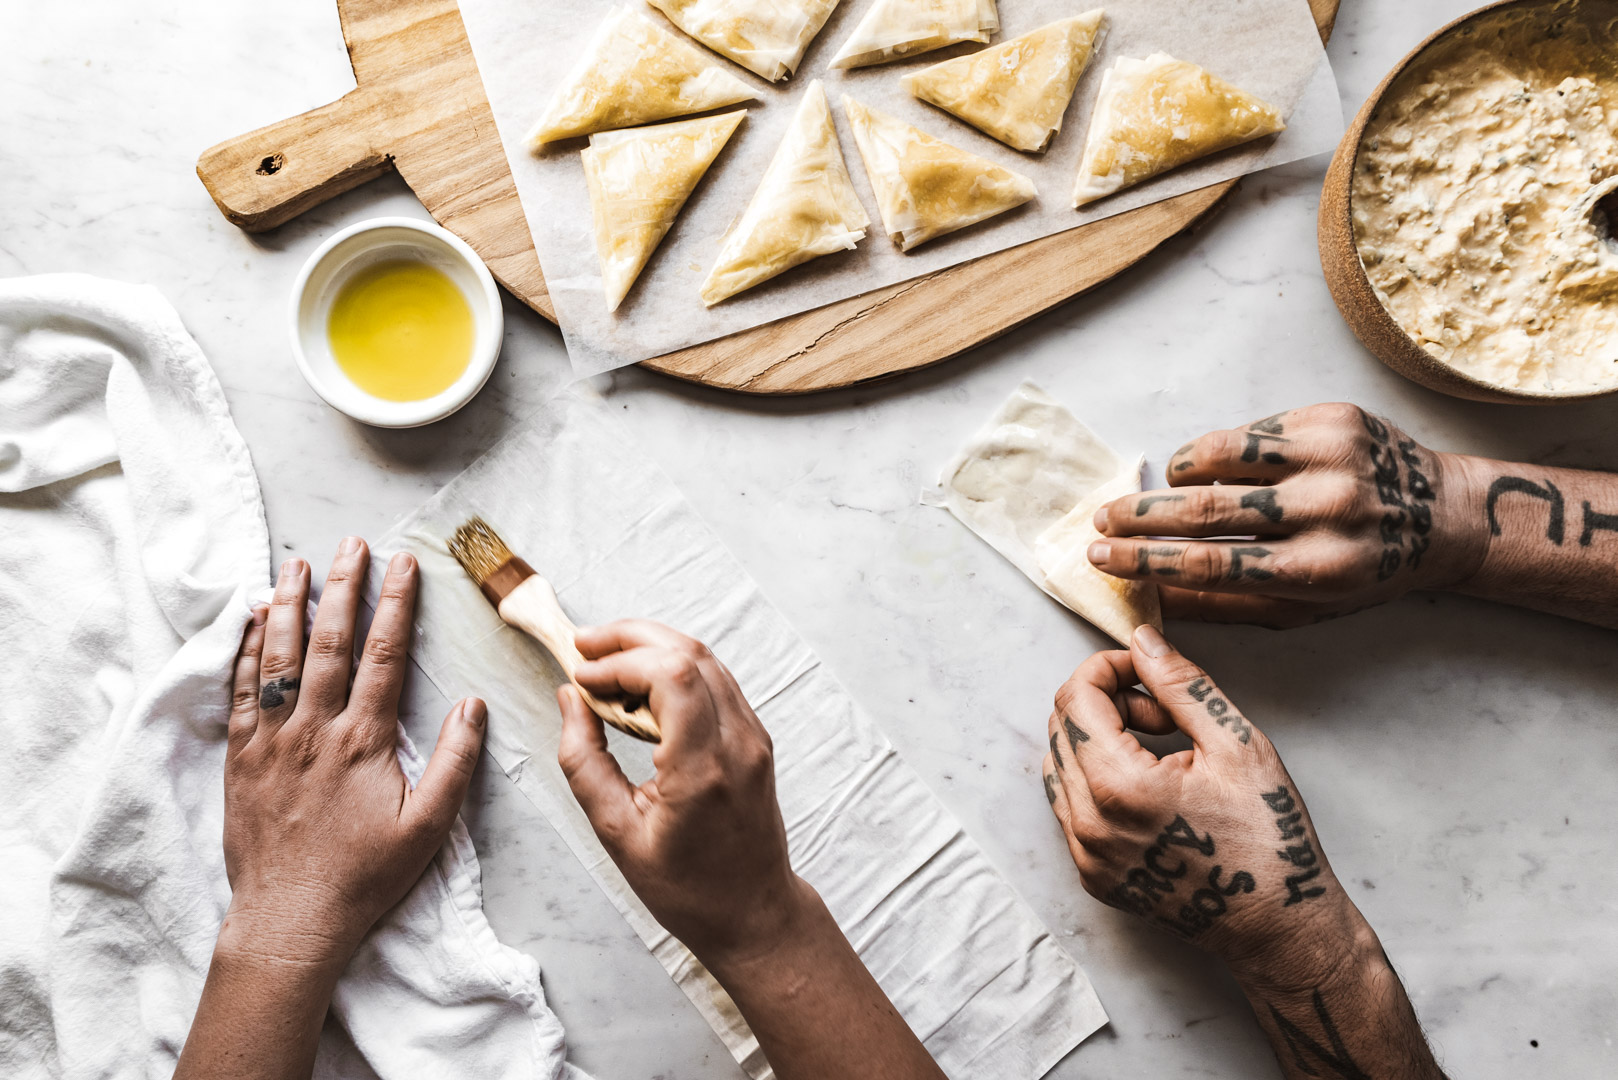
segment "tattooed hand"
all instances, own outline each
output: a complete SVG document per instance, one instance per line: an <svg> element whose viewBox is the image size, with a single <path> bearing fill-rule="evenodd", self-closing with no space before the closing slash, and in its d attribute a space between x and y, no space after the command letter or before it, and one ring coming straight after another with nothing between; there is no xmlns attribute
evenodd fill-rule
<svg viewBox="0 0 1618 1080"><path fill-rule="evenodd" d="M1238 429L1209 433L1177 450L1166 467L1170 489L1127 496L1099 509L1094 523L1106 538L1093 544L1089 556L1096 566L1119 577L1157 581L1169 617L1258 623L1275 627L1304 624L1385 602L1413 589L1447 587L1469 578L1482 561L1487 543L1463 504L1468 494L1447 489L1449 456L1430 452L1389 423L1349 404L1327 404L1281 413Z"/></svg>
<svg viewBox="0 0 1618 1080"><path fill-rule="evenodd" d="M1351 940L1357 913L1338 885L1314 834L1306 808L1272 745L1197 666L1176 652L1153 627L1139 628L1130 651L1097 652L1060 688L1049 724L1050 750L1043 762L1046 791L1082 880L1090 894L1240 965L1306 961L1320 950L1279 947L1289 941L1322 937ZM1183 730L1194 748L1158 759L1129 730L1161 735ZM1152 695L1132 687L1139 681Z"/></svg>

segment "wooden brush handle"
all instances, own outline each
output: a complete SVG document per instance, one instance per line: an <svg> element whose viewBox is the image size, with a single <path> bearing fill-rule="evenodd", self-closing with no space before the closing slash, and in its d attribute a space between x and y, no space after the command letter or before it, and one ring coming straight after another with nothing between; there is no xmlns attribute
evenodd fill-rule
<svg viewBox="0 0 1618 1080"><path fill-rule="evenodd" d="M544 578L536 574L525 579L499 604L498 612L503 621L522 630L543 644L550 652L589 706L604 722L630 735L652 743L660 742L660 730L656 720L644 705L628 711L619 703L600 700L578 685L574 677L575 670L585 659L573 642L577 628L563 611L552 587Z"/></svg>

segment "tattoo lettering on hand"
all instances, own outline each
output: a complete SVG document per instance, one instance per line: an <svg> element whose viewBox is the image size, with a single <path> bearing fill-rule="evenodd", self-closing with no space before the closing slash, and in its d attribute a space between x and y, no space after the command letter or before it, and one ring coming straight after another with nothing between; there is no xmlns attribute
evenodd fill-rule
<svg viewBox="0 0 1618 1080"><path fill-rule="evenodd" d="M1054 807L1057 798L1056 781L1054 774L1044 774L1043 777L1045 793L1049 804Z"/></svg>
<svg viewBox="0 0 1618 1080"><path fill-rule="evenodd" d="M1063 769L1063 764L1059 747L1059 741L1057 733L1052 732L1049 739L1049 745L1055 767L1059 771Z"/></svg>
<svg viewBox="0 0 1618 1080"><path fill-rule="evenodd" d="M1372 440L1369 453L1372 466L1372 480L1384 511L1379 524L1379 536L1383 549L1377 572L1377 581L1388 581L1403 565L1415 570L1430 547L1433 521L1432 503L1437 496L1424 472L1419 445L1412 440L1401 440L1395 445L1388 427L1376 417L1362 413L1364 425Z"/></svg>
<svg viewBox="0 0 1618 1080"><path fill-rule="evenodd" d="M259 701L259 707L266 710L279 707L285 704L287 697L298 690L300 683L300 678L277 678L263 685Z"/></svg>
<svg viewBox="0 0 1618 1080"><path fill-rule="evenodd" d="M1063 717L1063 728L1076 761L1078 751L1078 747L1080 743L1089 741L1090 736L1076 725L1071 719Z"/></svg>
<svg viewBox="0 0 1618 1080"><path fill-rule="evenodd" d="M1591 546L1596 531L1618 531L1618 514L1612 514L1595 511L1589 501L1584 501L1582 505L1583 511L1583 528L1580 535L1579 544L1585 547Z"/></svg>
<svg viewBox="0 0 1618 1080"><path fill-rule="evenodd" d="M1215 854L1216 845L1210 834L1197 835L1197 831L1178 814L1143 854L1141 866L1131 869L1123 882L1110 891L1109 900L1117 906L1133 912L1185 938L1195 937L1213 925L1214 920L1228 911L1228 897L1253 892L1257 882L1249 872L1239 870L1222 883L1223 865L1214 865L1207 875L1207 885L1193 890L1176 915L1154 915L1159 898L1178 893L1177 883L1190 873L1190 856L1178 852L1170 853L1171 848L1188 849L1208 858ZM1173 858L1173 863L1165 864L1167 858Z"/></svg>
<svg viewBox="0 0 1618 1080"><path fill-rule="evenodd" d="M1273 571L1259 567L1244 564L1244 558L1251 560L1268 557L1271 553L1269 549L1258 546L1244 546L1230 548L1231 563L1229 573L1230 580L1235 581L1245 578L1252 580L1270 580L1275 576Z"/></svg>
<svg viewBox="0 0 1618 1080"><path fill-rule="evenodd" d="M1488 490L1486 500L1486 517L1491 536L1500 536L1502 532L1496 513L1496 504L1503 495L1511 493L1523 494L1546 501L1549 505L1549 517L1545 536L1556 546L1561 546L1564 538L1564 509L1562 493L1549 479L1542 485L1523 477L1503 476L1494 480Z"/></svg>
<svg viewBox="0 0 1618 1080"><path fill-rule="evenodd" d="M1252 730L1245 718L1238 713L1230 703L1216 693L1212 684L1205 678L1199 677L1187 685L1187 692L1196 701L1202 703L1208 712L1220 726L1229 728L1238 740L1244 745L1250 743Z"/></svg>
<svg viewBox="0 0 1618 1080"><path fill-rule="evenodd" d="M1277 465L1286 464L1286 459L1279 451L1262 449L1264 441L1287 445L1291 440L1278 436L1249 431L1245 435L1245 446L1240 458L1244 462L1250 463L1262 461L1267 464Z"/></svg>
<svg viewBox="0 0 1618 1080"><path fill-rule="evenodd" d="M1282 841L1297 841L1277 850L1277 857L1302 872L1288 875L1285 880L1289 895L1282 906L1290 906L1325 894L1326 890L1323 886L1302 887L1321 874L1318 857L1302 824L1302 816L1293 793L1284 785L1280 785L1275 791L1264 793L1260 796L1276 817L1276 824Z"/></svg>
<svg viewBox="0 0 1618 1080"><path fill-rule="evenodd" d="M1285 413L1277 413L1249 425L1250 429L1256 431L1274 435L1281 435L1284 431L1281 419Z"/></svg>
<svg viewBox="0 0 1618 1080"><path fill-rule="evenodd" d="M1150 507L1158 503L1184 501L1185 495L1156 495L1140 498L1136 508L1137 517L1144 516L1148 511Z"/></svg>
<svg viewBox="0 0 1618 1080"><path fill-rule="evenodd" d="M1271 1017L1291 1053L1298 1070L1308 1076L1332 1076L1344 1080L1371 1080L1370 1076L1355 1062L1345 1044L1318 988L1312 992L1312 1005L1315 1016L1329 1046L1324 1046L1277 1010L1273 1003L1266 1003ZM1322 1068L1330 1071L1323 1074Z"/></svg>
<svg viewBox="0 0 1618 1080"><path fill-rule="evenodd" d="M1283 520L1283 513L1276 499L1276 491L1272 488L1261 488L1240 497L1240 508L1256 510L1267 520L1273 523L1277 523Z"/></svg>
<svg viewBox="0 0 1618 1080"><path fill-rule="evenodd" d="M1171 455L1171 463L1175 459L1187 454L1195 447L1195 441L1183 445ZM1189 458L1171 465L1171 471L1180 472L1193 467L1193 460Z"/></svg>

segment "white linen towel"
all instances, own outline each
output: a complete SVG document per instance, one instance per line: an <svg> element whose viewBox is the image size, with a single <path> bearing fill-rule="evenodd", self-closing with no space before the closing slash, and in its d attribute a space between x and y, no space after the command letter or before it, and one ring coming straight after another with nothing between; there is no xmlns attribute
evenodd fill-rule
<svg viewBox="0 0 1618 1080"><path fill-rule="evenodd" d="M221 846L228 679L252 595L266 584L271 555L256 478L217 381L173 309L156 291L77 274L0 280L0 869L0 1077L166 1076L172 1070L191 1023L228 893ZM530 1078L546 1080L583 1077L564 1061L562 1027L545 1004L536 961L497 942L482 912L478 862L460 821L420 884L371 933L340 982L318 1062L319 1076ZM424 764L400 729L400 760L414 781Z"/></svg>

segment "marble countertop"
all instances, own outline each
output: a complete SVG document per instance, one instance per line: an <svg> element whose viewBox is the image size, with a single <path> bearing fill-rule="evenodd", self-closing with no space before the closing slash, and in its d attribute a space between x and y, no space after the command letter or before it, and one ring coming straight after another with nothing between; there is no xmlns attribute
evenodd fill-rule
<svg viewBox="0 0 1618 1080"><path fill-rule="evenodd" d="M882 386L790 400L738 398L630 369L596 383L778 604L1088 970L1114 1022L1060 1065L1053 1076L1278 1076L1250 1011L1216 963L1094 901L1081 889L1044 803L1037 771L1053 689L1103 638L1055 605L953 519L916 501L943 461L1022 377L1035 378L1125 454L1144 452L1154 467L1190 436L1317 400L1348 399L1389 415L1431 446L1576 467L1618 467L1612 403L1534 409L1464 403L1418 388L1378 364L1348 333L1322 284L1313 231L1324 158L1249 178L1213 221L1169 243L1120 279L964 357ZM1438 1051L1455 1076L1609 1075L1618 1070L1618 859L1612 823L1618 810L1618 667L1613 633L1463 598L1418 596L1338 622L1289 632L1180 626L1170 632L1274 739L1305 796L1337 872L1379 932ZM197 153L218 140L334 99L352 85L332 0L284 0L272 6L180 0L9 5L0 38L0 275L77 269L157 285L174 303L216 367L259 470L275 548L325 566L339 537L377 534L511 430L569 374L558 333L508 297L506 349L488 389L459 415L423 431L389 432L360 427L326 408L296 374L286 340L286 293L303 259L338 227L381 213L424 214L404 184L390 175L262 237L225 223L192 173ZM483 860L489 913L500 935L539 957L576 1062L602 1078L740 1078L728 1055L535 811L494 768L482 769L467 814ZM1371 0L1346 4L1329 49L1347 113L1414 42L1470 5L1464 0ZM429 741L442 712L429 686L414 688L411 723Z"/></svg>

